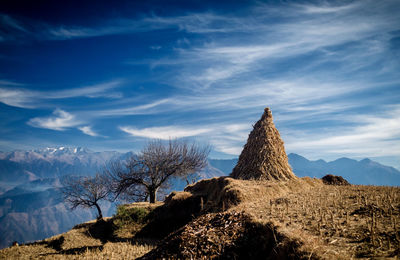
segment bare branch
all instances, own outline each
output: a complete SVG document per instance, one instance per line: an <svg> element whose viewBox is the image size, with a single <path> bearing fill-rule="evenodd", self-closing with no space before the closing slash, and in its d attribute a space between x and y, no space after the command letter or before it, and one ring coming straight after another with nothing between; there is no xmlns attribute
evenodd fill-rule
<svg viewBox="0 0 400 260"><path fill-rule="evenodd" d="M148 143L141 152L129 158L125 164L121 163L120 161L111 163L106 171L112 182L112 191L118 196L123 193L137 194L137 190L141 195L144 189L150 197L150 202L155 202L156 191L173 176L176 177L184 178L188 175L198 172L207 165L207 159L210 149L208 146L204 147L200 147L195 144L189 144L186 142L175 140L170 140L166 145L160 140L155 140Z"/></svg>
<svg viewBox="0 0 400 260"><path fill-rule="evenodd" d="M97 174L93 177L85 177L67 176L63 181L63 187L61 190L63 195L64 201L68 203L71 207L71 211L79 207L87 208L96 207L98 214L98 219L102 219L102 213L99 205L99 201L106 199L110 193L110 190L107 184L108 182L105 175Z"/></svg>

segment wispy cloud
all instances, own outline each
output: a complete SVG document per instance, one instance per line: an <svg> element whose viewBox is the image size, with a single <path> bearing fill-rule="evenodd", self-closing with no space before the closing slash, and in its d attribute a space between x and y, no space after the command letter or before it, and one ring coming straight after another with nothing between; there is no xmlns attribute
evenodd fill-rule
<svg viewBox="0 0 400 260"><path fill-rule="evenodd" d="M122 98L122 93L112 90L122 85L123 81L119 80L114 80L112 81L98 84L82 86L82 87L70 89L59 91L51 92L47 94L48 98L52 98L56 99L76 97L83 97L96 98L100 97L111 98Z"/></svg>
<svg viewBox="0 0 400 260"><path fill-rule="evenodd" d="M52 116L44 117L36 117L29 120L27 124L33 127L40 128L49 129L59 131L64 131L70 129L75 129L75 128L79 130L83 133L89 136L96 137L104 137L92 129L92 126L88 125L85 125L85 120L78 119L76 115L60 109L53 110Z"/></svg>
<svg viewBox="0 0 400 260"><path fill-rule="evenodd" d="M343 156L344 155L356 157L391 156L396 156L400 154L400 148L399 144L400 136L400 106L391 107L384 114L367 116L363 115L351 116L344 120L353 121L353 126L348 126L337 129L325 129L325 132L317 132L316 130L300 131L293 131L287 137L287 144L289 150L296 151L315 154L317 150L327 154Z"/></svg>
<svg viewBox="0 0 400 260"><path fill-rule="evenodd" d="M152 138L166 140L176 138L190 137L206 133L211 131L211 129L205 128L201 129L189 128L181 126L167 126L163 127L155 127L140 129L129 127L119 127L120 130L129 134L133 136L139 137Z"/></svg>
<svg viewBox="0 0 400 260"><path fill-rule="evenodd" d="M339 6L334 6L323 2L319 4L321 5L311 4L294 4L294 7L300 8L300 12L307 14L320 14L339 13L356 9L358 5L362 4L360 3L353 3L345 5Z"/></svg>
<svg viewBox="0 0 400 260"><path fill-rule="evenodd" d="M0 21L4 27L8 27L18 31L29 32L30 37L37 32L43 40L60 40L120 34L134 33L164 29L174 29L190 33L205 34L248 33L267 33L271 32L277 34L281 30L286 33L297 27L298 31L292 31L295 38L305 29L306 36L311 34L322 36L324 42L327 36L334 40L331 36L338 33L360 32L361 26L366 31L373 24L373 28L386 26L391 22L398 22L394 16L385 20L380 19L390 11L394 13L397 6L396 0L389 0L382 3L370 0L357 3L345 3L341 4L326 2L315 4L284 3L276 7L266 4L260 3L246 12L241 17L234 14L213 12L189 13L183 15L163 17L155 14L134 19L127 17L122 17L111 19L104 19L102 23L95 26L56 26L38 21L29 21L34 24L29 26L6 14L1 14ZM355 22L343 30L344 26L349 20ZM282 18L295 18L298 20L281 21ZM278 20L271 25L271 17ZM316 19L323 24L315 23ZM375 10L371 15L370 9ZM331 20L332 17L341 19ZM358 18L371 18L361 20ZM280 36L288 36L283 34Z"/></svg>
<svg viewBox="0 0 400 260"><path fill-rule="evenodd" d="M179 94L166 98L151 100L150 102L139 104L135 106L128 106L115 109L96 110L96 115L107 116L116 116L167 113L184 111L188 112L190 111L207 110L220 112L227 111L246 110L256 108L262 109L267 105L282 109L286 111L293 111L294 108L298 111L314 110L315 113L316 106L311 104L311 102L320 102L333 97L356 92L371 86L365 85L356 82L322 82L305 76L302 78L288 78L284 80L259 80L255 81L249 80L245 87L236 86L235 82L232 86L212 90L185 94ZM354 106L341 103L341 108L349 108ZM317 105L321 108L320 104Z"/></svg>
<svg viewBox="0 0 400 260"><path fill-rule="evenodd" d="M80 97L97 98L101 97L108 98L118 98L122 97L122 93L111 90L119 86L123 83L119 80L112 81L95 85L83 86L79 88L74 88L65 90L45 91L36 91L24 88L17 88L23 85L10 81L4 81L0 81L0 102L10 106L25 108L33 108L40 107L40 104L47 100Z"/></svg>
<svg viewBox="0 0 400 260"><path fill-rule="evenodd" d="M10 106L25 108L32 108L37 106L34 101L37 100L37 93L33 91L25 89L0 88L0 102Z"/></svg>
<svg viewBox="0 0 400 260"><path fill-rule="evenodd" d="M67 112L60 109L58 109L54 111L52 116L48 117L39 117L33 118L28 121L28 124L34 127L62 131L72 127L75 127L82 124L75 116Z"/></svg>
<svg viewBox="0 0 400 260"><path fill-rule="evenodd" d="M149 103L141 104L134 106L131 105L122 107L102 110L98 110L96 111L96 115L101 116L121 116L136 115L147 114L156 113L158 112L160 107L167 104L167 105L171 104L171 100L169 99L162 99L158 100L152 101Z"/></svg>
<svg viewBox="0 0 400 260"><path fill-rule="evenodd" d="M162 139L191 137L202 138L208 141L219 151L230 154L239 154L253 123L258 119L264 106L272 106L276 121L290 151L301 153L305 151L318 155L346 153L350 155L373 154L400 154L395 148L400 138L397 133L399 119L389 111L399 111L387 105L398 103L400 96L396 40L399 36L400 21L398 0L379 1L368 0L358 2L344 2L328 1L309 3L282 2L276 5L261 2L235 13L221 13L214 11L165 16L150 15L139 18L120 18L104 21L96 26L65 26L41 25L40 40L63 40L120 34L131 34L168 29L171 37L177 37L175 46L148 46L155 60L135 60L134 65L148 66L154 76L146 81L169 89L163 89L162 94L145 90L136 92L128 99L109 100L99 106L81 109L78 113L107 120L114 116L132 119L134 115L174 116L174 125L153 121L153 127L144 127L140 122L134 127L121 124L120 130L137 138L158 138ZM42 92L30 90L21 86L0 83L0 102L17 107L37 107L40 102L81 96L115 98L123 97L116 89L122 84L119 80L108 83L62 91ZM27 25L8 15L1 24L30 38L37 27ZM97 134L84 122L79 129L88 135ZM132 57L127 57L122 63L127 64ZM192 119L195 110L197 119Z"/></svg>
<svg viewBox="0 0 400 260"><path fill-rule="evenodd" d="M0 42L11 41L15 41L19 39L21 37L25 37L31 33L28 30L21 22L14 18L9 15L0 13L0 26L3 30L0 33Z"/></svg>
<svg viewBox="0 0 400 260"><path fill-rule="evenodd" d="M142 19L120 18L109 20L105 19L104 23L97 26L87 27L89 26L56 26L39 21L30 21L30 25L24 23L6 14L0 15L0 23L3 27L7 28L13 32L13 36L32 38L39 40L68 40L73 39L122 34L134 33L151 31L165 29L175 29L178 31L184 31L194 33L216 33L227 32L228 26L233 24L240 25L240 20L235 19L233 16L231 20L226 20L223 16L219 16L212 13L201 13L170 17L164 17L153 15L141 18ZM0 34L4 40L12 41L17 39L17 37L12 37L6 34Z"/></svg>
<svg viewBox="0 0 400 260"><path fill-rule="evenodd" d="M167 126L144 128L141 129L127 126L119 127L120 130L134 137L143 138L152 138L166 140L176 138L194 137L212 145L215 150L229 154L236 155L240 153L242 144L247 135L251 125L243 124L210 124L205 126L182 125L178 126Z"/></svg>
<svg viewBox="0 0 400 260"><path fill-rule="evenodd" d="M0 79L0 86L7 86L14 87L23 86L23 84L13 81L10 80Z"/></svg>
<svg viewBox="0 0 400 260"><path fill-rule="evenodd" d="M0 22L2 25L10 27L20 31L26 32L27 30L15 19L8 15L2 14L0 14Z"/></svg>
<svg viewBox="0 0 400 260"><path fill-rule="evenodd" d="M79 131L80 129L84 134L95 137L99 136L99 134L94 131L93 130L91 126L81 126L83 127L78 127Z"/></svg>

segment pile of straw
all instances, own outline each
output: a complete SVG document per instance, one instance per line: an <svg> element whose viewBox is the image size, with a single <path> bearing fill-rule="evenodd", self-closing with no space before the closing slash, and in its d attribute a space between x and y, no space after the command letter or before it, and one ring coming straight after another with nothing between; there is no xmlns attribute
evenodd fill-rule
<svg viewBox="0 0 400 260"><path fill-rule="evenodd" d="M272 114L269 108L265 108L264 113L259 121L255 125L240 156L237 164L231 173L231 177L238 179L275 180L287 180L295 178L288 161L284 146L284 142L281 139L280 135L273 122Z"/></svg>

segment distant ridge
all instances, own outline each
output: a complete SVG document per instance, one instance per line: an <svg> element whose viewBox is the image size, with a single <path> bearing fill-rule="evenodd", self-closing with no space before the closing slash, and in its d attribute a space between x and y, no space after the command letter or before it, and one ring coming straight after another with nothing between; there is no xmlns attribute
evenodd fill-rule
<svg viewBox="0 0 400 260"><path fill-rule="evenodd" d="M367 158L359 161L352 159L343 157L329 162L320 159L320 160L313 161L309 160L304 157L297 154L292 153L288 155L290 164L293 168L293 170L298 177L310 176L311 177L322 178L324 175L329 174L340 175L352 184L375 185L400 186L400 171L392 167L380 164Z"/></svg>
<svg viewBox="0 0 400 260"><path fill-rule="evenodd" d="M46 148L27 151L19 150L8 152L0 152L0 182L13 182L20 183L34 180L42 178L57 178L67 174L82 175L92 174L102 167L107 162L111 160L123 157L129 155L113 151L97 152L92 151L86 148L78 147L60 147L56 148Z"/></svg>
<svg viewBox="0 0 400 260"><path fill-rule="evenodd" d="M293 170L297 177L303 177L308 176L310 177L321 178L327 174L340 175L352 184L371 185L400 186L400 171L393 167L384 165L370 159L356 160L348 158L341 158L328 162L322 159L316 160L309 160L302 156L291 152L288 156L289 162ZM211 165L227 174L231 173L236 164L237 159L230 159L226 160L220 159L218 160L210 160Z"/></svg>
<svg viewBox="0 0 400 260"><path fill-rule="evenodd" d="M267 106L260 120L255 124L253 129L249 135L247 142L242 151L239 157L239 160L232 172L231 177L238 179L253 179L276 180L287 180L295 178L288 161L283 142L278 131L274 125L271 111Z"/></svg>

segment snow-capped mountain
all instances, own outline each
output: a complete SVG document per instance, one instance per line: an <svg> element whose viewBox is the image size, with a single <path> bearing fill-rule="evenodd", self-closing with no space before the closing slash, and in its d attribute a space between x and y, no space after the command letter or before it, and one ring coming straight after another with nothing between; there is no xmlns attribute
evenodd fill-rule
<svg viewBox="0 0 400 260"><path fill-rule="evenodd" d="M92 151L87 148L79 147L63 147L53 148L47 147L49 148L39 149L28 151L18 150L10 152L0 152L0 160L8 160L16 162L29 162L37 160L45 160L50 161L55 160L67 162L72 163L71 159L79 158L81 162L86 158L104 159L108 160L115 156L121 155L121 153L113 151L97 152Z"/></svg>
<svg viewBox="0 0 400 260"><path fill-rule="evenodd" d="M104 164L112 160L129 155L113 151L97 152L92 151L86 148L78 147L59 147L57 148L49 148L27 151L20 150L9 152L0 152L0 181L7 182L14 182L21 183L26 181L30 181L41 178L54 178L69 174L80 175L91 175L102 168Z"/></svg>
<svg viewBox="0 0 400 260"><path fill-rule="evenodd" d="M53 156L72 155L80 155L92 153L95 153L87 148L79 147L57 147L59 148L51 147L46 147L48 148L34 150L35 153L41 154L45 156Z"/></svg>

